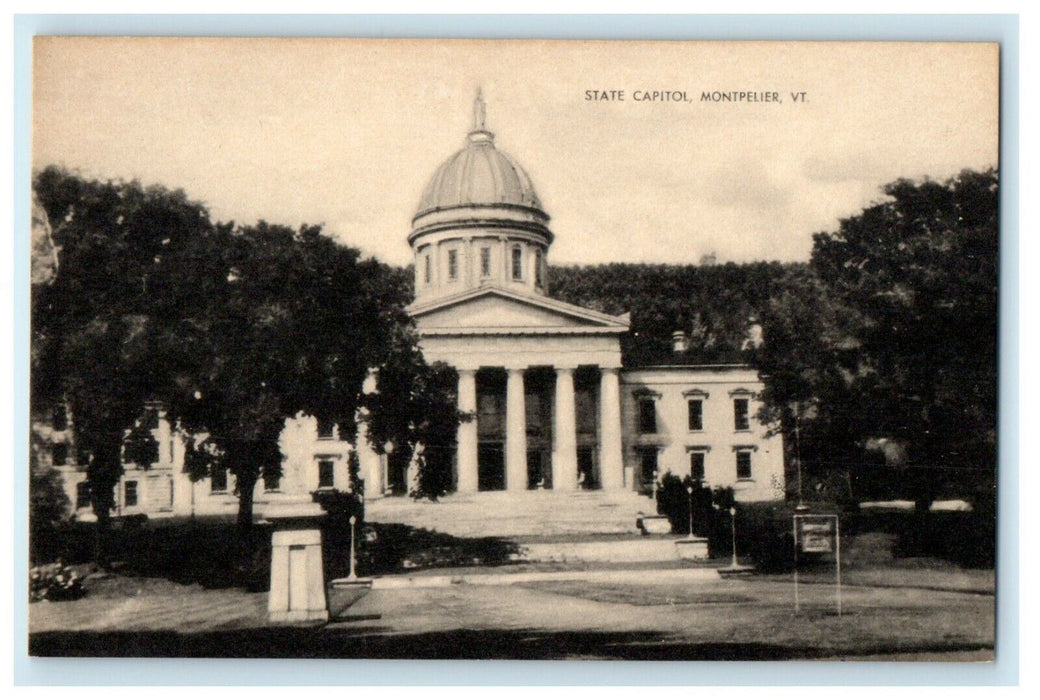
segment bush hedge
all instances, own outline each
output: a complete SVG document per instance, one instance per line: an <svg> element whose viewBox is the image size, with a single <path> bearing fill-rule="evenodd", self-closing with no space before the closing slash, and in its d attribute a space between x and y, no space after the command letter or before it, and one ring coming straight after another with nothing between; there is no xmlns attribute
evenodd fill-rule
<svg viewBox="0 0 1040 700"><path fill-rule="evenodd" d="M729 507L735 507L738 558L749 559L762 571L789 571L793 568L794 552L793 517L797 512L793 502L734 503L732 489L711 489L691 479L667 474L658 482L657 499L658 513L667 516L675 534L686 535L690 528L690 505L692 501L694 534L708 538L709 555L714 558L728 557L732 551L732 525ZM980 499L970 512L923 512L913 511L885 512L861 511L855 506L825 502L809 503L812 514L839 514L843 548L851 544L850 539L868 533L886 534L885 540L892 543L886 558L931 558L967 567L994 567L996 550L995 509L993 502ZM806 566L829 562L833 558L802 554L800 564Z"/></svg>

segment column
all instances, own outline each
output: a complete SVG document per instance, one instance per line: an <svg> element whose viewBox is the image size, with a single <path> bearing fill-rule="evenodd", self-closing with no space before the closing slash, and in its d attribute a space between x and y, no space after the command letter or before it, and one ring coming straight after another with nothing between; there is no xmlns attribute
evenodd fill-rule
<svg viewBox="0 0 1040 700"><path fill-rule="evenodd" d="M477 424L475 414L477 406L475 369L459 369L458 400L458 410L475 415L470 421L459 423L457 434L457 491L461 493L469 493L478 491L478 443Z"/></svg>
<svg viewBox="0 0 1040 700"><path fill-rule="evenodd" d="M510 491L524 491L527 486L527 452L524 368L508 368L506 395L506 440L505 449L506 471L506 488Z"/></svg>
<svg viewBox="0 0 1040 700"><path fill-rule="evenodd" d="M364 495L366 499L377 498L383 496L385 490L384 471L381 457L372 447L369 441L367 421L359 420L357 426L357 438L355 447L358 457L360 475L364 482Z"/></svg>
<svg viewBox="0 0 1040 700"><path fill-rule="evenodd" d="M576 423L575 412L575 400L573 378L574 368L556 368L554 434L553 471L553 490L575 490L577 481Z"/></svg>
<svg viewBox="0 0 1040 700"><path fill-rule="evenodd" d="M600 397L600 457L599 461L601 483L604 490L621 490L624 486L619 380L619 370L615 368L601 368Z"/></svg>

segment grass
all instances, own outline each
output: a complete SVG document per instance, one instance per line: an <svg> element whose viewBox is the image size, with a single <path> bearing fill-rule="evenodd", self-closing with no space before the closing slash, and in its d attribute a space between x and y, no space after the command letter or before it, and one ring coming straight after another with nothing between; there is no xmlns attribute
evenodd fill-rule
<svg viewBox="0 0 1040 700"><path fill-rule="evenodd" d="M30 609L30 649L34 655L345 658L501 658L760 659L829 658L922 655L934 658L992 659L994 642L993 596L907 587L898 588L850 587L845 591L843 616L836 616L833 586L802 585L802 610L794 612L791 582L762 577L689 585L625 585L589 582L547 582L507 588L468 586L421 590L368 592L346 611L345 621L326 626L271 626L265 621L266 595L226 589L212 590L162 580L112 576L90 582L90 596L75 602L33 604ZM593 601L594 611L571 612L571 600ZM920 570L905 570L908 577Z"/></svg>
<svg viewBox="0 0 1040 700"><path fill-rule="evenodd" d="M984 649L992 649L994 642L994 597L905 587L895 588L851 587L843 590L843 614L838 617L834 586L800 585L800 610L795 613L793 582L757 577L748 580L719 582L708 587L673 585L638 586L587 582L552 582L525 584L529 588L562 596L609 603L639 606L670 606L675 615L688 617L692 624L680 634L686 642L707 644L719 640L746 646L764 645L785 651L791 657Z"/></svg>

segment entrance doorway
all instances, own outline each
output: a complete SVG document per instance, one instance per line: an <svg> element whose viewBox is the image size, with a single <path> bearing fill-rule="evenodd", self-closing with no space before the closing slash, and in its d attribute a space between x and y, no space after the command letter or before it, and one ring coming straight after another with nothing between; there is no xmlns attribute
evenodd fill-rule
<svg viewBox="0 0 1040 700"><path fill-rule="evenodd" d="M504 450L501 443L480 443L478 450L478 490L483 491L505 490L505 471Z"/></svg>
<svg viewBox="0 0 1040 700"><path fill-rule="evenodd" d="M552 489L552 475L550 454L547 450L539 449L533 449L527 451L528 485L528 489Z"/></svg>
<svg viewBox="0 0 1040 700"><path fill-rule="evenodd" d="M596 448L589 446L579 446L577 450L577 467L578 471L577 482L580 489L587 490L598 489L600 486L595 460Z"/></svg>

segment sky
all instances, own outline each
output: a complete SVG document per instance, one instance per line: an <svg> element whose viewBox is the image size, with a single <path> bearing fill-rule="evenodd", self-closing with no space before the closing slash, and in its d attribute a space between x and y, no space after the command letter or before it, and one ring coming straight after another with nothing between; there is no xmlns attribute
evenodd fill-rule
<svg viewBox="0 0 1040 700"><path fill-rule="evenodd" d="M936 43L540 41L37 37L33 50L33 168L57 163L94 179L134 179L180 189L207 205L215 221L323 224L332 237L395 265L412 262L406 238L423 189L437 167L465 144L478 86L487 102L487 122L498 148L515 158L531 176L556 237L548 258L553 263L659 262L694 263L713 252L719 261L808 260L814 232L836 230L839 221L882 197L881 186L899 177L945 179L965 168L997 167L999 104L998 51L995 44ZM705 93L754 93L757 101L702 100ZM656 91L670 94L670 100L638 100Z"/></svg>

